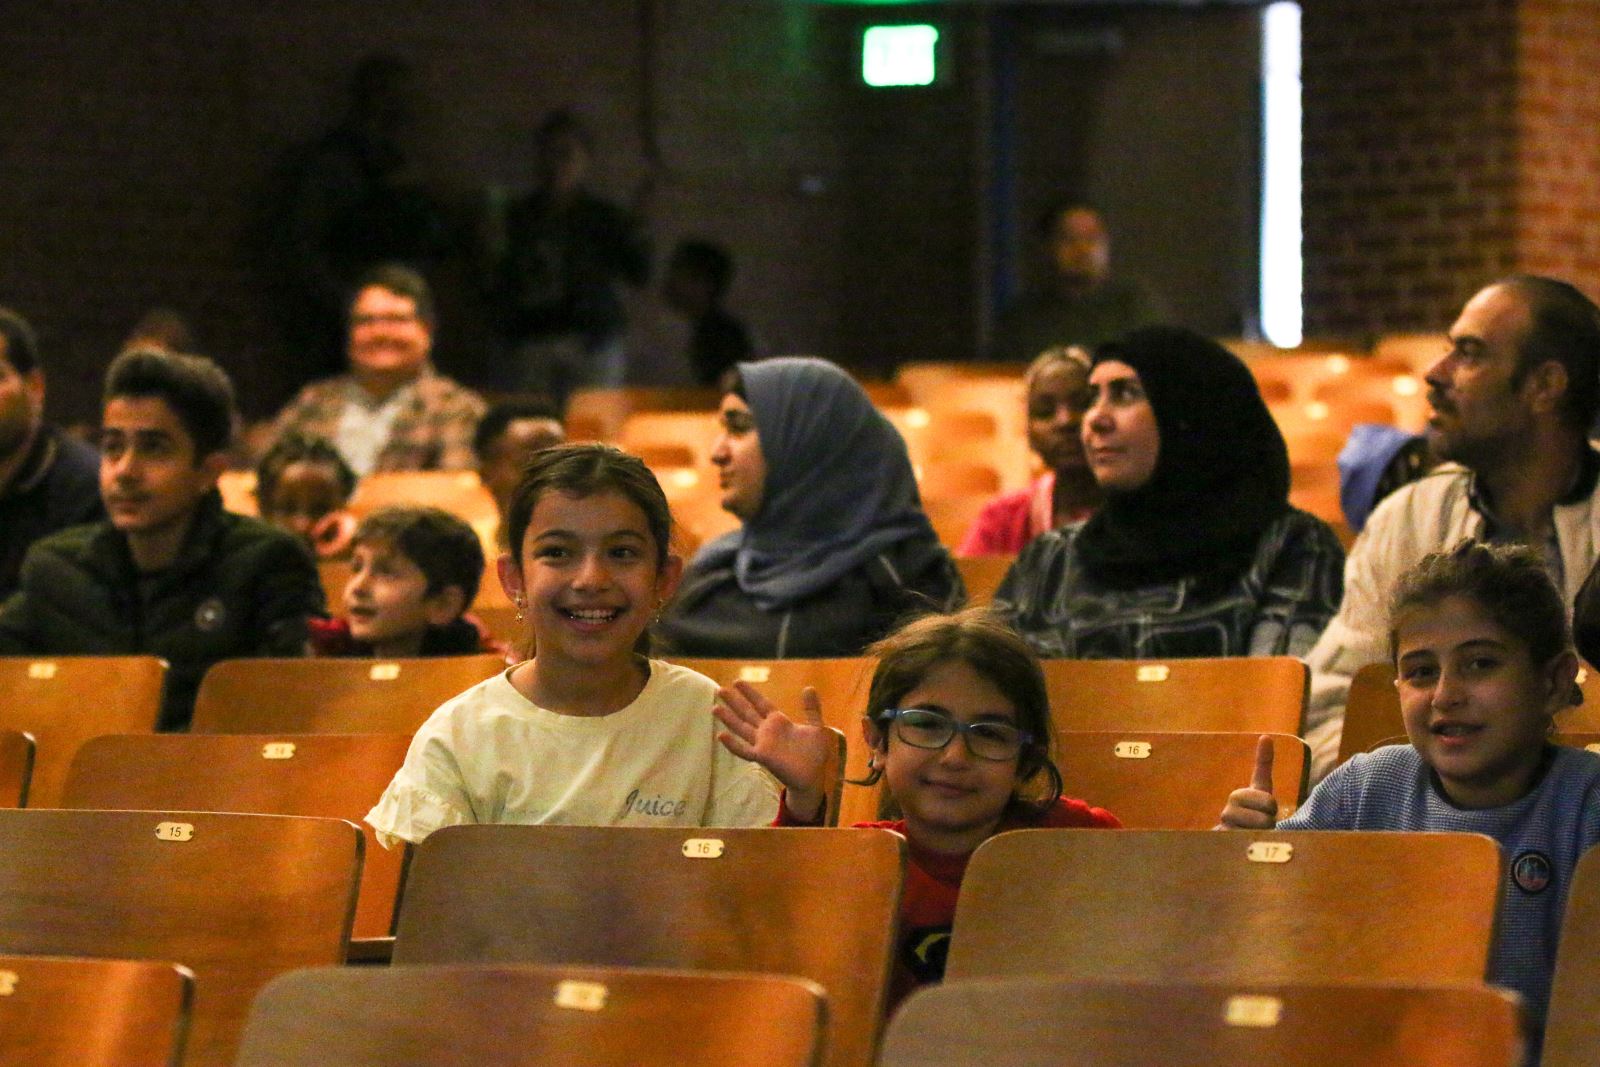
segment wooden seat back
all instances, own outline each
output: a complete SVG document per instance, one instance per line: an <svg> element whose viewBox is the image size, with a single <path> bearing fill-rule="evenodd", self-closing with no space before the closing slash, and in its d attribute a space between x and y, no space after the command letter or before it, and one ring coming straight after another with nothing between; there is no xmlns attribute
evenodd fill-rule
<svg viewBox="0 0 1600 1067"><path fill-rule="evenodd" d="M1517 1005L1508 995L1488 987L1285 985L1251 982L1232 985L1133 984L1034 978L964 980L922 990L909 999L889 1026L880 1067L1172 1067L1394 1067L1516 1067L1519 1053Z"/></svg>
<svg viewBox="0 0 1600 1067"><path fill-rule="evenodd" d="M21 730L34 736L35 752L27 803L34 807L54 807L59 801L70 760L84 740L106 733L153 733L158 719L166 662L154 656L17 656L0 658L0 729Z"/></svg>
<svg viewBox="0 0 1600 1067"><path fill-rule="evenodd" d="M987 555L971 557L955 557L954 562L966 588L969 603L978 604L990 602L996 591L1017 558L1013 555Z"/></svg>
<svg viewBox="0 0 1600 1067"><path fill-rule="evenodd" d="M16 730L0 730L0 807L9 808L23 807L26 802L34 758L35 745L31 734Z"/></svg>
<svg viewBox="0 0 1600 1067"><path fill-rule="evenodd" d="M194 976L187 968L164 962L39 956L0 956L0 1067L82 1067L96 1063L124 1067L176 1067L181 1062Z"/></svg>
<svg viewBox="0 0 1600 1067"><path fill-rule="evenodd" d="M1068 794L1110 811L1129 829L1209 829L1215 825L1231 791L1250 784L1259 735L1251 733L1101 732L1062 731L1056 734L1056 760ZM1280 805L1279 818L1287 818L1305 797L1310 751L1299 737L1274 733L1273 793Z"/></svg>
<svg viewBox="0 0 1600 1067"><path fill-rule="evenodd" d="M1542 1063L1547 1067L1586 1067L1600 1061L1600 849L1591 849L1579 860L1571 881L1557 956L1546 1023Z"/></svg>
<svg viewBox="0 0 1600 1067"><path fill-rule="evenodd" d="M1161 660L1045 660L1043 664L1057 730L1119 730L1208 731L1301 734L1309 676L1305 663L1293 657L1226 657Z"/></svg>
<svg viewBox="0 0 1600 1067"><path fill-rule="evenodd" d="M825 1004L824 992L813 983L790 977L611 968L512 966L417 966L387 969L322 968L297 971L274 980L256 1000L237 1067L388 1067L399 1064L433 1067L471 1067L513 1063L530 1067L581 1067L598 1064L662 1067L683 1064L723 1067L812 1067L821 1044Z"/></svg>
<svg viewBox="0 0 1600 1067"><path fill-rule="evenodd" d="M842 733L846 744L842 791L837 807L836 825L844 826L878 820L882 794L881 784L868 787L850 784L852 780L863 780L868 774L869 749L861 726L876 660L864 657L846 658L760 660L671 657L674 662L700 672L725 687L741 679L752 684L789 716L798 719L804 687L811 686L818 691L825 723Z"/></svg>
<svg viewBox="0 0 1600 1067"><path fill-rule="evenodd" d="M339 818L361 827L365 840L365 859L353 933L358 939L390 936L403 867L403 849L384 850L363 821L404 761L411 737L405 734L189 735L104 736L85 743L72 763L62 801L63 808L212 811Z"/></svg>
<svg viewBox="0 0 1600 1067"><path fill-rule="evenodd" d="M1496 919L1501 872L1500 848L1488 837L1456 833L1121 831L1116 833L1029 830L997 835L979 847L968 866L957 908L946 973L947 979L1036 973L1075 978L1146 981L1482 983Z"/></svg>
<svg viewBox="0 0 1600 1067"><path fill-rule="evenodd" d="M196 980L185 1067L230 1067L250 1001L270 977L295 967L337 964L344 960L361 866L362 838L355 826L337 820L198 812L153 812L26 810L0 812L0 952L171 960L193 970Z"/></svg>
<svg viewBox="0 0 1600 1067"><path fill-rule="evenodd" d="M413 733L441 703L506 668L503 659L493 654L385 660L350 658L251 659L223 660L210 668L201 681L191 730L196 733Z"/></svg>
<svg viewBox="0 0 1600 1067"><path fill-rule="evenodd" d="M503 825L448 827L429 836L415 851L399 919L394 956L396 964L459 962L522 962L788 973L818 982L830 997L826 1063L838 1067L871 1063L885 1001L904 864L902 839L878 830L667 829Z"/></svg>
<svg viewBox="0 0 1600 1067"><path fill-rule="evenodd" d="M455 515L470 524L498 520L498 512L492 496L474 471L405 471L372 473L360 479L348 503L349 510L358 517L363 517L381 508L395 505L436 507Z"/></svg>

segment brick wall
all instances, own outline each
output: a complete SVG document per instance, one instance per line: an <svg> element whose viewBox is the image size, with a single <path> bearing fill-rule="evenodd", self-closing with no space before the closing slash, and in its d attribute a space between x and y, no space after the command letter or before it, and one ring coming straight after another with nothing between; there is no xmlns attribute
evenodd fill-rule
<svg viewBox="0 0 1600 1067"><path fill-rule="evenodd" d="M1523 0L1519 13L1518 64L1519 69L1516 222L1519 268L1533 272L1548 273L1573 282L1592 296L1600 296L1600 6L1589 0Z"/></svg>
<svg viewBox="0 0 1600 1067"><path fill-rule="evenodd" d="M1311 0L1303 9L1305 305L1307 333L1339 335L1436 328L1450 321L1465 292L1515 263L1515 6L1512 0Z"/></svg>
<svg viewBox="0 0 1600 1067"><path fill-rule="evenodd" d="M1550 272L1600 296L1600 39L1600 6L1586 0L1311 0L1304 12L1306 318L1308 334L1353 334L1442 329L1452 320L1464 298L1486 281L1510 271Z"/></svg>

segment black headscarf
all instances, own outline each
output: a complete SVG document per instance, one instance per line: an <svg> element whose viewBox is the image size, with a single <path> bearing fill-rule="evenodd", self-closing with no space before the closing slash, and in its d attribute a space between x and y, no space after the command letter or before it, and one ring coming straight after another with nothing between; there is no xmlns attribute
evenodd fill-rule
<svg viewBox="0 0 1600 1067"><path fill-rule="evenodd" d="M1107 492L1104 506L1087 522L1076 542L1089 576L1110 588L1131 589L1193 577L1230 581L1249 568L1264 530L1288 510L1289 466L1286 445L1247 367L1221 344L1183 327L1157 326L1134 330L1096 349L1093 364L1119 360L1136 370L1159 427L1160 444L1156 466L1147 484L1130 492Z"/></svg>

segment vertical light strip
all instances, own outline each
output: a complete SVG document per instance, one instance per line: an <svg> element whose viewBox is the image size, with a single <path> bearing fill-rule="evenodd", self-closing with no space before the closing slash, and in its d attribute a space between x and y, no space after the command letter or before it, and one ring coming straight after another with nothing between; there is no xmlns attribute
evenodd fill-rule
<svg viewBox="0 0 1600 1067"><path fill-rule="evenodd" d="M1266 337L1274 346L1297 347L1303 339L1303 286L1301 186L1301 10L1298 2L1279 0L1268 5L1263 11L1263 198L1261 220L1261 326Z"/></svg>

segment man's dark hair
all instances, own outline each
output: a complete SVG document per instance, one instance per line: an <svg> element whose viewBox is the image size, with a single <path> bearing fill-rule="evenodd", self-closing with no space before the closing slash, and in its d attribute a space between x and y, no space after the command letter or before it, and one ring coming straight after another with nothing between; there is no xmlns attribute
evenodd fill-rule
<svg viewBox="0 0 1600 1067"><path fill-rule="evenodd" d="M507 401L493 405L479 421L474 433L473 444L474 453L481 459L489 446L504 433L511 423L523 419L549 419L563 425L561 408L553 399L541 394L531 394L512 401Z"/></svg>
<svg viewBox="0 0 1600 1067"><path fill-rule="evenodd" d="M485 557L477 534L464 520L439 508L424 506L391 506L373 512L361 521L352 538L352 545L381 544L410 560L426 577L428 595L437 594L451 585L463 591L463 612L469 607L477 593L485 566Z"/></svg>
<svg viewBox="0 0 1600 1067"><path fill-rule="evenodd" d="M684 271L709 283L711 287L714 300L719 301L724 297L732 282L735 271L732 254L723 246L707 240L691 239L678 242L669 260L669 268Z"/></svg>
<svg viewBox="0 0 1600 1067"><path fill-rule="evenodd" d="M1527 302L1531 324L1522 342L1514 385L1519 385L1527 373L1544 362L1556 361L1566 369L1568 381L1563 410L1567 424L1586 433L1600 411L1600 308L1572 284L1547 277L1534 275L1513 275L1496 283L1518 292Z"/></svg>
<svg viewBox="0 0 1600 1067"><path fill-rule="evenodd" d="M106 404L115 399L155 397L164 401L172 410L193 442L196 462L228 447L232 437L234 420L234 391L227 374L214 362L202 356L173 353L154 349L134 348L117 355L107 370L103 400Z"/></svg>
<svg viewBox="0 0 1600 1067"><path fill-rule="evenodd" d="M0 307L0 336L5 340L5 357L19 375L28 374L38 367L38 350L36 337L32 328L22 316L11 309Z"/></svg>
<svg viewBox="0 0 1600 1067"><path fill-rule="evenodd" d="M347 310L353 312L355 301L364 290L371 287L378 287L400 296L408 298L414 302L417 316L430 331L435 330L436 318L434 301L430 285L421 273L407 266L397 263L387 263L373 267L360 277L351 292Z"/></svg>

